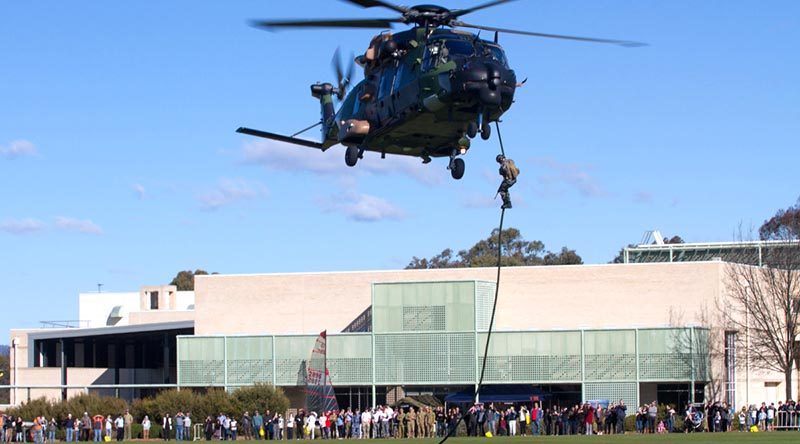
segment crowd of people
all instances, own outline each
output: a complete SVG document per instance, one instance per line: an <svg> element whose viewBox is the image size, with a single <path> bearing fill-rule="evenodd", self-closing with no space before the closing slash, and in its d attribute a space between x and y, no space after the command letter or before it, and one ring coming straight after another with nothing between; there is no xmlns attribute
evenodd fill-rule
<svg viewBox="0 0 800 444"><path fill-rule="evenodd" d="M162 414L158 421L161 427L161 438L168 441L173 437L178 441L195 439L216 440L263 440L421 438L442 437L449 433L464 432L469 436L507 436L625 434L625 418L633 414L636 433L763 431L782 429L800 430L800 407L793 401L744 406L739 411L724 403L715 403L688 405L680 412L670 405L660 406L654 401L629 411L623 400L611 403L583 403L567 407L555 405L543 409L538 403L515 405L478 403L463 410L459 407L416 407L394 408L388 405L364 409L345 409L319 412L302 410L284 413L257 410L239 416L222 413L215 416L207 416L202 424L197 426L199 436L194 436L191 413ZM134 417L127 411L123 414L93 415L85 412L79 418L70 414L62 421L41 416L27 422L19 417L0 415L0 443L29 442L40 444L56 441L56 430L64 430L59 435L65 442L131 440ZM143 439L150 439L151 419L146 415L141 421ZM681 415L684 425L678 429L675 421Z"/></svg>
<svg viewBox="0 0 800 444"><path fill-rule="evenodd" d="M255 410L252 416L247 412L238 420L221 412L216 418L209 416L205 419L203 430L206 439L235 440L239 437L246 439L288 440L303 439L342 439L409 438L443 436L448 427L455 427L461 414L458 408L445 409L441 407L433 408L424 406L419 408L395 409L387 405L364 409L345 409L320 412L301 410L286 416L266 410L263 415Z"/></svg>

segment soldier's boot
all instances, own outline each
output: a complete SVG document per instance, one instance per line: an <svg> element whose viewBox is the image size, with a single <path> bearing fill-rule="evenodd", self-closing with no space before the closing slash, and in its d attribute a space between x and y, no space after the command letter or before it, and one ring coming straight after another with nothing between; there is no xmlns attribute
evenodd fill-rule
<svg viewBox="0 0 800 444"><path fill-rule="evenodd" d="M510 194L507 192L500 192L503 202L501 209L511 209L512 207L511 199L510 198Z"/></svg>

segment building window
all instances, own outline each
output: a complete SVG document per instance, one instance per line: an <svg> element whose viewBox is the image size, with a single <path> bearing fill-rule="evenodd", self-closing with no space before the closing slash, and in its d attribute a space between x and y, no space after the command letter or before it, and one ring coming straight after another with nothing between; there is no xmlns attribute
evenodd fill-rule
<svg viewBox="0 0 800 444"><path fill-rule="evenodd" d="M159 292L157 291L152 291L154 292L150 292L150 309L153 310L158 310L159 306Z"/></svg>
<svg viewBox="0 0 800 444"><path fill-rule="evenodd" d="M726 331L725 334L724 360L725 364L725 384L726 400L729 405L736 405L736 347L737 333L734 331Z"/></svg>

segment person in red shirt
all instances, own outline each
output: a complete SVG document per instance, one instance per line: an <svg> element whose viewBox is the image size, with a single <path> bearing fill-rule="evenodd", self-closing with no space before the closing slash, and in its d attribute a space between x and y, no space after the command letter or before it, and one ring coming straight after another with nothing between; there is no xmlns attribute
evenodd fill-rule
<svg viewBox="0 0 800 444"><path fill-rule="evenodd" d="M591 435L593 434L592 430L595 417L595 409L592 405L587 403L585 407L585 425L586 435Z"/></svg>

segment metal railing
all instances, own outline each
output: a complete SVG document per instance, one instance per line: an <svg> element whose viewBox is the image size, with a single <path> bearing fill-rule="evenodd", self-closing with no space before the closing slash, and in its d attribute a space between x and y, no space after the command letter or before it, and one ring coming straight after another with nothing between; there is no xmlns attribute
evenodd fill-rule
<svg viewBox="0 0 800 444"><path fill-rule="evenodd" d="M90 325L91 321L89 320L42 320L44 321L39 321L41 325L41 328L86 328Z"/></svg>

